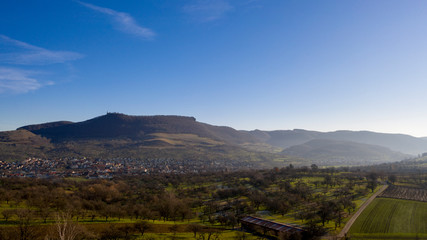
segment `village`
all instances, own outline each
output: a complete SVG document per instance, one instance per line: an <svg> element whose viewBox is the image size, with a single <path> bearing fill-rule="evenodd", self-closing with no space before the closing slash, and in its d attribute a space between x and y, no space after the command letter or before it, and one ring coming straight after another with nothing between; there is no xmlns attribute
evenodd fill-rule
<svg viewBox="0 0 427 240"><path fill-rule="evenodd" d="M84 177L90 179L110 179L116 176L135 176L143 174L166 173L198 173L216 171L233 171L239 169L250 168L254 167L250 163L221 160L179 160L168 158L144 159L116 158L112 159L96 159L84 157L78 158L61 158L55 159L29 158L23 161L6 162L0 160L0 177L54 178L75 177Z"/></svg>

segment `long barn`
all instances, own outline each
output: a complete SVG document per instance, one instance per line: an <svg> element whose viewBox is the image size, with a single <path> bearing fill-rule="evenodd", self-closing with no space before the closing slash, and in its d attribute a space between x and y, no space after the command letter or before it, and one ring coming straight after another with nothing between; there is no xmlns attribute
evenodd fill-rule
<svg viewBox="0 0 427 240"><path fill-rule="evenodd" d="M251 231L255 231L261 233L265 235L281 236L282 235L289 235L297 233L302 233L305 231L301 227L294 225L287 224L281 223L276 222L260 218L251 216L248 216L241 219L241 223L242 227L246 229Z"/></svg>

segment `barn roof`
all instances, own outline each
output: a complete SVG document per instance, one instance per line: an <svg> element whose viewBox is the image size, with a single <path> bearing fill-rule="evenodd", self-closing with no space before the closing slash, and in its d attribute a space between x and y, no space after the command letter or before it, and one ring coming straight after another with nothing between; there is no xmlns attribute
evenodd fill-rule
<svg viewBox="0 0 427 240"><path fill-rule="evenodd" d="M282 232L295 231L300 232L304 231L301 227L289 224L280 223L264 219L251 216L249 216L242 218L241 221L242 222L253 224L271 229L277 231Z"/></svg>

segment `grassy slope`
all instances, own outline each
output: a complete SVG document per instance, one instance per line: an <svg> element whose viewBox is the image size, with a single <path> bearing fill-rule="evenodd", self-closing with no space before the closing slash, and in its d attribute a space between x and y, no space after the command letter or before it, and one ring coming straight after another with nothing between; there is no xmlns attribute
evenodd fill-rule
<svg viewBox="0 0 427 240"><path fill-rule="evenodd" d="M34 134L26 130L19 130L13 131L0 132L0 161L11 161L22 160L28 157L44 157L46 156L45 152L49 150L54 146L50 143L47 139Z"/></svg>
<svg viewBox="0 0 427 240"><path fill-rule="evenodd" d="M427 220L426 216L427 210L427 203L414 201L379 198L374 200L356 221L350 230L350 234L353 236L366 236L370 235L375 236L393 236L402 234L405 236L416 236L416 234L427 235Z"/></svg>

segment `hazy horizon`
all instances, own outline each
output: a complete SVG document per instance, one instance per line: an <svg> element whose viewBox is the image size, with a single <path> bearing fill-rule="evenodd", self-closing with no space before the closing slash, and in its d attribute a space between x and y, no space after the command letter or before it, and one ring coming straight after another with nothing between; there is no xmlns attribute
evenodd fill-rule
<svg viewBox="0 0 427 240"><path fill-rule="evenodd" d="M123 2L94 0L38 1L23 0L18 2L2 2L0 30L0 131L13 130L24 125L63 120L82 121L110 112L120 112L132 115L174 115L195 116L198 121L243 130L279 130L302 129L320 131L348 130L406 134L418 137L427 136L427 112L423 111L427 96L424 91L427 87L427 46L424 41L427 37L427 1L360 1L356 2L330 1L199 0L167 1L152 0Z"/></svg>

